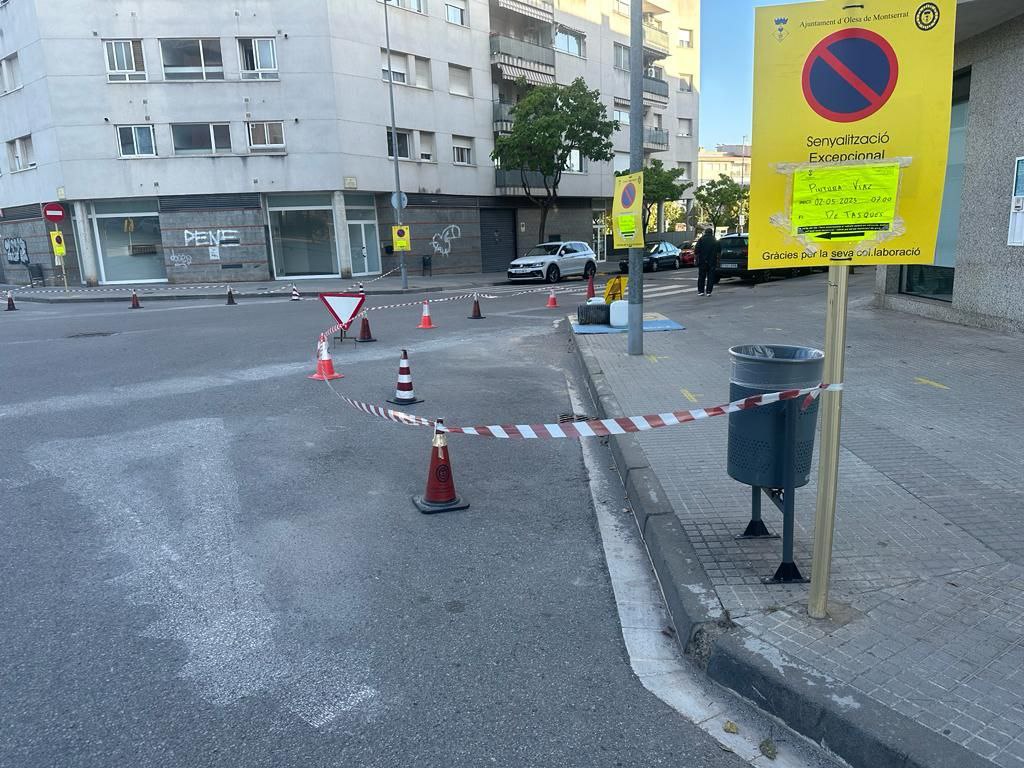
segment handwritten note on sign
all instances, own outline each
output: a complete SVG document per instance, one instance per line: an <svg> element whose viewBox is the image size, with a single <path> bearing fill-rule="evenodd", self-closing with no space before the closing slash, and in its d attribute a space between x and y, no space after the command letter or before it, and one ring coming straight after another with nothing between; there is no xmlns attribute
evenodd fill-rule
<svg viewBox="0 0 1024 768"><path fill-rule="evenodd" d="M900 170L898 163L807 168L794 173L792 217L793 234L824 240L862 240L871 238L873 232L890 230L894 221Z"/></svg>

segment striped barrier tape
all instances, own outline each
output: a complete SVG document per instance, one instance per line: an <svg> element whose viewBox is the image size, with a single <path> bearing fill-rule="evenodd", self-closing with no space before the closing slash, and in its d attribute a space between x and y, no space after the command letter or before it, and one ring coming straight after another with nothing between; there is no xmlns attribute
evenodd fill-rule
<svg viewBox="0 0 1024 768"><path fill-rule="evenodd" d="M641 416L611 418L568 423L516 424L461 427L438 423L424 418L355 400L340 393L327 381L332 392L354 409L382 419L410 426L432 427L447 433L506 439L537 439L558 438L577 439L634 433L683 424L790 400L805 398L804 409L824 391L842 391L842 383L824 384L807 388L782 391L753 396L714 407Z"/></svg>
<svg viewBox="0 0 1024 768"><path fill-rule="evenodd" d="M26 294L36 295L49 294L81 294L120 293L129 296L133 290L140 295L170 291L191 291L221 289L225 290L229 287L237 288L237 284L212 284L208 285L164 286L140 287L122 286L115 288L102 288L82 287L65 289L61 288L35 288L29 285L12 288L11 291ZM290 286L281 286L281 287L254 292L248 295L269 295L291 290Z"/></svg>

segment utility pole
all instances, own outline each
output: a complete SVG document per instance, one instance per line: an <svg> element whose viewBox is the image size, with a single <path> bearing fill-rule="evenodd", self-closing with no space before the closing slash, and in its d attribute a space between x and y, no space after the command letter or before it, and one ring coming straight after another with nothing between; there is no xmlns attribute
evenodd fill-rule
<svg viewBox="0 0 1024 768"><path fill-rule="evenodd" d="M395 214L395 224L402 225L401 202L401 190L398 143L393 76L390 40L388 7L390 3L386 0L383 4L384 8L387 65L388 69L388 83L390 108L392 146L394 177L394 194L392 201ZM408 290L408 278L405 253L403 250L400 254L401 286L403 290Z"/></svg>
<svg viewBox="0 0 1024 768"><path fill-rule="evenodd" d="M630 7L631 28L630 43L630 173L643 172L643 137L644 133L643 114L643 29L642 0L631 0ZM627 342L628 354L632 356L643 355L643 248L629 248L628 294L628 335Z"/></svg>

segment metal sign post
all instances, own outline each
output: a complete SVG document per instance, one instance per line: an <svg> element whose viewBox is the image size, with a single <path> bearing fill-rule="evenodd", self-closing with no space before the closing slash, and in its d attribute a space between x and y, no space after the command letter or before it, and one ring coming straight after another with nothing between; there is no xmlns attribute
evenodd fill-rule
<svg viewBox="0 0 1024 768"><path fill-rule="evenodd" d="M643 171L643 25L642 21L643 7L642 2L632 2L630 6L631 27L630 42L630 169L633 174ZM643 249L631 246L628 259L628 336L627 340L628 354L632 356L644 355L643 334ZM640 204L639 231L643 233L643 202L641 194Z"/></svg>
<svg viewBox="0 0 1024 768"><path fill-rule="evenodd" d="M811 583L809 592L808 613L813 618L826 619L838 482L842 396L841 391L823 391L820 405L821 435ZM845 357L848 293L848 264L833 264L829 266L826 317L825 357L823 384L843 383Z"/></svg>
<svg viewBox="0 0 1024 768"><path fill-rule="evenodd" d="M400 173L394 89L393 74L392 66L388 9L389 2L383 2L384 10L386 49L390 110L394 181L395 191L392 198L396 224L401 225L402 221L401 209L404 196L401 192ZM400 254L401 285L403 290L408 290L408 279L405 252Z"/></svg>

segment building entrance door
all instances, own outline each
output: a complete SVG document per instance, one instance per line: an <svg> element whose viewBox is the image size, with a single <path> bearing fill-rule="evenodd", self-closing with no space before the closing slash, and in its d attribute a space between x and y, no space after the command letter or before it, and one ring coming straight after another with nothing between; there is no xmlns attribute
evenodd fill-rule
<svg viewBox="0 0 1024 768"><path fill-rule="evenodd" d="M381 273L381 259L376 222L363 222L355 223L349 222L349 236L351 252L353 276L361 276Z"/></svg>

